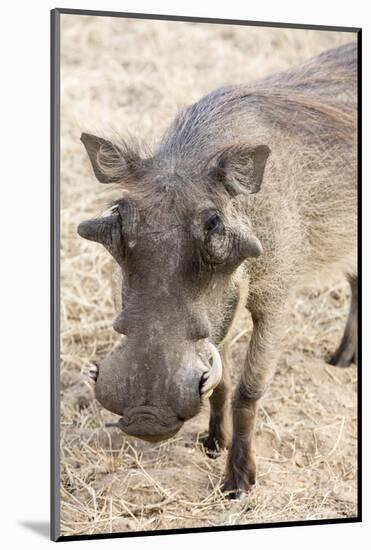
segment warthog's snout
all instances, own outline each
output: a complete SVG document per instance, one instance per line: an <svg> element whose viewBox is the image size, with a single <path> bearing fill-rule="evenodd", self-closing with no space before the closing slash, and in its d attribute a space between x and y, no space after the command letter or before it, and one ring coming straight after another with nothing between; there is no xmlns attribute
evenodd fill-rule
<svg viewBox="0 0 371 550"><path fill-rule="evenodd" d="M222 374L222 366L219 353L213 344L206 343L204 353L200 354L188 352L186 356L179 356L175 350L173 357L178 359L178 363L173 362L160 368L156 362L151 362L143 356L140 366L134 359L130 345L117 349L100 364L90 368L90 375L96 384L95 390L97 399L104 407L120 416L117 426L129 435L153 442L164 440L173 436L181 427L185 421L198 414L204 400L209 397L220 381Z"/></svg>

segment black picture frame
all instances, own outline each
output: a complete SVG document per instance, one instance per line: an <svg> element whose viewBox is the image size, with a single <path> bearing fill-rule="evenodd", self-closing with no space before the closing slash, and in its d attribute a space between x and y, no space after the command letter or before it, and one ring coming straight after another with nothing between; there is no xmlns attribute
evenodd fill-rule
<svg viewBox="0 0 371 550"><path fill-rule="evenodd" d="M51 494L50 507L51 540L56 541L66 541L151 536L170 534L261 529L294 526L355 523L362 521L362 357L362 260L361 256L362 242L361 228L362 224L362 83L362 29L357 27L328 26L324 25L283 23L228 19L208 18L167 15L59 8L54 8L51 12L51 106L50 132L51 154L51 234L50 238L51 254L51 329L50 333L51 343L51 422L50 426L51 444ZM281 28L332 31L356 33L358 50L358 156L357 178L358 188L358 269L359 273L358 284L359 301L358 318L359 335L358 342L358 357L357 442L357 487L358 493L357 497L358 512L356 517L275 522L241 525L147 531L119 532L114 533L71 536L60 536L60 500L59 496L60 478L60 431L59 427L60 411L60 227L60 55L60 19L62 14L92 16L143 19L165 21L184 21L188 22Z"/></svg>

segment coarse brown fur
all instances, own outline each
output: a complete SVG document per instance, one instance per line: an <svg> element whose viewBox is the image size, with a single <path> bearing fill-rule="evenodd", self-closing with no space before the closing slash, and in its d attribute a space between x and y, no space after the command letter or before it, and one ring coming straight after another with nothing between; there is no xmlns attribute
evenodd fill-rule
<svg viewBox="0 0 371 550"><path fill-rule="evenodd" d="M228 335L238 306L245 305L251 313L254 327L245 363L233 400L233 437L228 459L224 488L233 498L247 491L255 479L253 436L257 406L273 375L290 302L296 288L309 279L341 272L351 280L353 295L350 315L342 343L332 359L333 364L347 365L355 358L357 329L356 258L357 197L356 192L356 45L348 45L326 52L304 65L245 86L232 86L216 90L179 114L154 153L143 158L138 150L125 143L114 143L87 135L82 137L99 181L118 183L123 190L104 226L96 220L82 224L80 235L103 243L120 265L124 281L122 293L123 309L115 328L128 335L128 344L107 359L98 380L97 396L105 406L118 414L129 408L149 407L135 424L135 435L151 439L157 429L159 437L172 435L176 417L183 421L199 411L198 386L202 370L196 354L197 341L209 338L220 346L224 359L224 372L227 368ZM211 399L210 435L205 443L211 452L229 443L227 413L229 384L226 373Z"/></svg>

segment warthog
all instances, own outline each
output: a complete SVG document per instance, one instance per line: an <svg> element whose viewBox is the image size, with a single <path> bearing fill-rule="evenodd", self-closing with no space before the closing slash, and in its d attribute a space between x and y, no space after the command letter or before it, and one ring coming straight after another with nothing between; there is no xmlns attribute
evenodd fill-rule
<svg viewBox="0 0 371 550"><path fill-rule="evenodd" d="M97 400L107 409L120 416L118 426L126 433L155 443L175 435L185 421L195 416L209 397L211 409L208 435L204 443L210 454L229 447L223 490L234 499L244 494L256 479L253 438L257 407L272 378L295 289L314 280L314 273L345 275L351 286L351 307L343 338L329 363L345 367L356 360L357 336L356 222L357 210L356 124L356 46L351 44L327 51L300 66L250 84L221 87L179 113L153 153L142 154L138 147L123 140L116 143L85 133L81 137L98 180L103 183L116 183L121 195L105 216L80 223L77 231L82 237L104 244L122 273L122 307L112 327L127 338L107 357L92 369ZM239 308L247 307L252 315L253 330L241 376L232 398L233 432L229 431L229 334Z"/></svg>

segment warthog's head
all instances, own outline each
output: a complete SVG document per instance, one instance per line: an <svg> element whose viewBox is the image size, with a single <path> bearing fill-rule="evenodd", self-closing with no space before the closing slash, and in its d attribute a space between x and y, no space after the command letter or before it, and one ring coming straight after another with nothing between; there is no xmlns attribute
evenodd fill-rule
<svg viewBox="0 0 371 550"><path fill-rule="evenodd" d="M259 190L269 149L264 146L231 146L220 150L196 163L185 157L181 163L165 155L142 159L125 145L118 145L84 133L81 138L86 148L96 176L102 183L119 183L123 190L122 196L112 207L108 215L83 222L78 226L78 233L83 237L103 244L119 265L123 274L122 309L113 324L116 331L127 336L124 343L97 366L96 397L104 407L120 416L118 424L125 433L151 441L158 441L173 436L185 421L198 413L203 399L208 397L219 383L222 375L222 365L216 346L223 338L232 320L238 297L237 279L244 260L260 256L262 248L247 218L238 214L239 201L232 198L241 193L253 193Z"/></svg>

